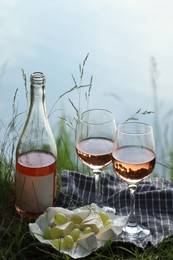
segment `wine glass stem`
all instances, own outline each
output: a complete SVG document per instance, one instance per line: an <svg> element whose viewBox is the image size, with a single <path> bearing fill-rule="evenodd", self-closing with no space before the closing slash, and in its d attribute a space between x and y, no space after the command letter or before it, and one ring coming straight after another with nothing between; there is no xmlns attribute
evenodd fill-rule
<svg viewBox="0 0 173 260"><path fill-rule="evenodd" d="M130 214L129 219L127 225L131 227L135 227L137 224L135 214L135 193L137 186L135 185L131 185L129 186L130 192Z"/></svg>
<svg viewBox="0 0 173 260"><path fill-rule="evenodd" d="M94 175L95 179L95 202L97 205L101 207L102 206L101 203L101 198L100 200L101 196L100 182L101 178L101 171L99 170L93 170Z"/></svg>

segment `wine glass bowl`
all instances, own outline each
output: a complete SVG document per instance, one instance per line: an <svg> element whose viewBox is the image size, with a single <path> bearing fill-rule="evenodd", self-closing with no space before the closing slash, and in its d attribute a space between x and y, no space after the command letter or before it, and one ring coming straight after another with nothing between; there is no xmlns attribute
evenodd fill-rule
<svg viewBox="0 0 173 260"><path fill-rule="evenodd" d="M102 138L97 137L95 138L91 138L83 140L76 145L76 149L78 157L88 166L95 172L100 170L104 167L108 165L111 161L112 156L112 152L113 142L109 140Z"/></svg>
<svg viewBox="0 0 173 260"><path fill-rule="evenodd" d="M142 227L137 224L135 218L135 210L134 197L137 186L140 182L146 178L152 173L155 166L156 157L155 154L155 144L153 130L150 125L138 122L128 122L118 126L117 129L117 136L116 141L114 145L112 156L112 162L114 170L119 177L125 181L128 185L130 189L131 196L130 215L129 219L120 236L121 237L128 237L131 239L135 240L139 238L143 238L150 234L149 230Z"/></svg>
<svg viewBox="0 0 173 260"><path fill-rule="evenodd" d="M106 166L111 163L112 159L112 151L116 133L116 124L113 115L110 111L103 109L91 109L82 113L77 126L76 137L76 151L79 159L92 170L95 177L95 201L97 205L102 207L102 203L100 199L100 176L102 169Z"/></svg>

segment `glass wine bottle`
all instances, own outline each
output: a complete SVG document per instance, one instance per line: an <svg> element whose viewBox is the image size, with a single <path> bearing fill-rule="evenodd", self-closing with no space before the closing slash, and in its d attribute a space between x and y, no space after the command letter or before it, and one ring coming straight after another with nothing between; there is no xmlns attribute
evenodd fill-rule
<svg viewBox="0 0 173 260"><path fill-rule="evenodd" d="M28 114L24 128L19 140L16 150L16 164L15 187L15 206L17 213L27 219L35 218L45 211L46 208L54 205L56 194L56 173L57 151L56 143L47 117L45 102L45 75L40 72L34 72L30 78L30 105Z"/></svg>

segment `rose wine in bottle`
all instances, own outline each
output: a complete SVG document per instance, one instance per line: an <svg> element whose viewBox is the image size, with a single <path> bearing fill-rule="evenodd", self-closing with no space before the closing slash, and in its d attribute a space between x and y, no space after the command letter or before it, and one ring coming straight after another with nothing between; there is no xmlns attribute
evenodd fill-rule
<svg viewBox="0 0 173 260"><path fill-rule="evenodd" d="M30 86L30 106L26 122L18 143L16 151L16 164L15 187L15 207L18 214L29 220L37 217L45 211L49 207L54 205L56 194L56 173L57 151L56 143L47 117L45 102L45 77L43 73L39 72L34 72L30 78L31 83Z"/></svg>

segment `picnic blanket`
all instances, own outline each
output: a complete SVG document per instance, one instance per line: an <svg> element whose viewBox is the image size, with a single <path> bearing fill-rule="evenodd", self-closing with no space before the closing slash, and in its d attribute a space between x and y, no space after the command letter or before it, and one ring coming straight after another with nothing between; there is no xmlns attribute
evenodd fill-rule
<svg viewBox="0 0 173 260"><path fill-rule="evenodd" d="M117 242L131 242L141 248L145 248L148 244L155 246L164 240L163 239L172 235L173 233L173 183L163 178L148 178L139 184L136 191L135 196L136 218L138 223L150 229L151 233L149 236L142 240L133 241L127 240L117 240ZM62 170L61 177L62 182L60 191L57 196L57 207L66 207L71 208L80 206L90 204L95 202L95 180L93 176L88 176L75 171ZM112 171L103 171L100 178L101 192L101 200L104 205L108 205L111 207L115 207L117 215L128 215L130 208L130 193L127 184L118 177Z"/></svg>

